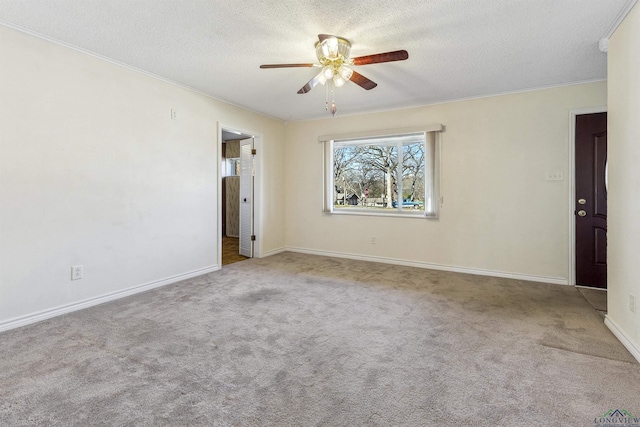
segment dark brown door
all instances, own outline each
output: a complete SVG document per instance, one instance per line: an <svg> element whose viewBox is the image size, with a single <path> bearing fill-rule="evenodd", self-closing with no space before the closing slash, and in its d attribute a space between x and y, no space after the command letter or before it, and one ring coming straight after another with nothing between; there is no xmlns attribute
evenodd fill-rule
<svg viewBox="0 0 640 427"><path fill-rule="evenodd" d="M576 116L575 154L576 188L575 210L576 262L576 284L579 285L606 289L607 285L607 113L597 113Z"/></svg>

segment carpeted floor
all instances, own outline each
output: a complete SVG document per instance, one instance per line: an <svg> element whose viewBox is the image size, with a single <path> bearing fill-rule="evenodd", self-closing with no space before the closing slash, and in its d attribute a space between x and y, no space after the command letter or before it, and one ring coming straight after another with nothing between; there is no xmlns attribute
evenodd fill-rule
<svg viewBox="0 0 640 427"><path fill-rule="evenodd" d="M124 426L200 425L205 426L594 426L594 419L615 408L640 415L640 367L603 324L601 318L576 288L290 253L230 265L217 272L141 294L0 334L0 425L85 426L93 425Z"/></svg>

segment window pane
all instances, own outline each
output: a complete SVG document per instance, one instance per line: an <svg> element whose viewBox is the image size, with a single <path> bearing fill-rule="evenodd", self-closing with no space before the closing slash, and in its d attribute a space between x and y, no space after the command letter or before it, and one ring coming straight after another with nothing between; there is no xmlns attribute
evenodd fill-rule
<svg viewBox="0 0 640 427"><path fill-rule="evenodd" d="M227 158L226 161L227 168L226 172L226 176L236 176L240 174L240 159L238 158Z"/></svg>
<svg viewBox="0 0 640 427"><path fill-rule="evenodd" d="M425 145L421 142L403 145L402 186L402 210L409 209L424 211L425 207L425 169L424 165L425 159Z"/></svg>
<svg viewBox="0 0 640 427"><path fill-rule="evenodd" d="M382 144L378 145L335 145L333 159L334 167L334 209L370 209L374 210L387 209L397 209L392 202L397 201L397 169L398 149L396 145Z"/></svg>

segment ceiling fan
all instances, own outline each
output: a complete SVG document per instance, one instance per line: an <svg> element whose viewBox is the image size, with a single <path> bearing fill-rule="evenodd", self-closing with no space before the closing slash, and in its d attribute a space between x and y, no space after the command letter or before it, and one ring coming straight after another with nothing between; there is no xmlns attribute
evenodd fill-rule
<svg viewBox="0 0 640 427"><path fill-rule="evenodd" d="M355 71L349 67L404 60L408 59L408 54L406 50L400 50L383 53L350 58L351 43L346 39L336 36L324 34L319 34L315 46L318 63L278 64L270 64L260 65L261 69L299 67L321 67L321 71L302 87L297 93L303 94L308 92L319 84L324 85L328 80L334 87L341 87L348 79L367 90L374 89L378 85L371 80ZM335 105L335 99L333 99L331 107L331 114L335 116L337 109ZM329 110L327 98L324 107Z"/></svg>

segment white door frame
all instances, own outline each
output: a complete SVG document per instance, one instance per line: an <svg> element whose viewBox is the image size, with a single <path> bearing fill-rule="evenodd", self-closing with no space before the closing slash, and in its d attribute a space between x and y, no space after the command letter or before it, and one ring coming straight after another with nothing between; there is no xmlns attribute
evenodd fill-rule
<svg viewBox="0 0 640 427"><path fill-rule="evenodd" d="M597 106L571 110L569 112L569 150L568 178L569 182L568 195L568 225L569 229L568 236L569 236L568 243L569 260L568 283L571 286L576 286L576 275L575 258L576 254L575 239L575 205L576 201L575 184L575 135L576 131L575 126L576 117L580 115L607 112L607 106Z"/></svg>
<svg viewBox="0 0 640 427"><path fill-rule="evenodd" d="M263 188L262 184L263 180L262 154L263 144L263 139L262 134L237 126L224 124L218 120L217 139L217 226L217 265L222 269L222 166L222 130L233 132L238 132L245 135L250 135L254 137L254 147L257 151L254 161L255 168L254 189L254 233L256 240L254 243L253 256L261 259L263 251L262 236Z"/></svg>

